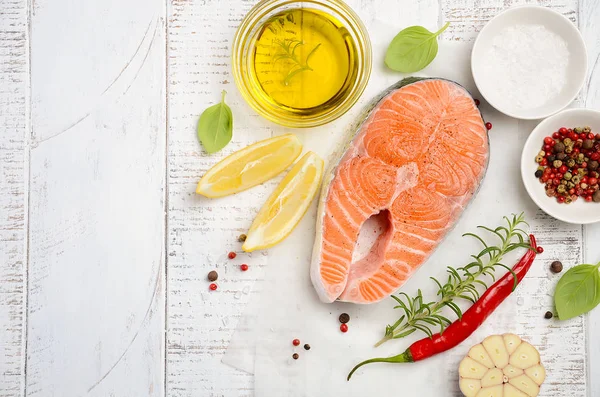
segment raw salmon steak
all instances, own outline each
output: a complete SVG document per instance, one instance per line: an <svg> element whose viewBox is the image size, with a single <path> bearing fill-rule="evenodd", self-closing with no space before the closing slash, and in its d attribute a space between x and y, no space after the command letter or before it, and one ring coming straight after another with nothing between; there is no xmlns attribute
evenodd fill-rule
<svg viewBox="0 0 600 397"><path fill-rule="evenodd" d="M317 231L311 266L311 279L320 299L326 303L338 300L357 303L371 303L379 301L393 293L409 279L415 270L423 264L452 228L478 189L487 168L489 149L487 131L480 113L471 95L461 86L454 82L441 79L411 79L403 80L384 94L367 117L327 178L321 196L317 221ZM387 228L379 236L365 257L353 260L353 255L361 228L366 220L376 215L387 219Z"/></svg>

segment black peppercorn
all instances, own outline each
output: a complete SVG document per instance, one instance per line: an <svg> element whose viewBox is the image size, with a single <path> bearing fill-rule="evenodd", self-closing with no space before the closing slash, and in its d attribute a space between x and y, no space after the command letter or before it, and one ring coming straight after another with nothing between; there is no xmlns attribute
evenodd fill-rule
<svg viewBox="0 0 600 397"><path fill-rule="evenodd" d="M554 261L553 263L552 261L551 268L550 266L552 272L555 273L560 273L563 269L563 264L559 261Z"/></svg>
<svg viewBox="0 0 600 397"><path fill-rule="evenodd" d="M541 170L537 170L535 173L535 177L538 178L542 177L543 175L543 171Z"/></svg>
<svg viewBox="0 0 600 397"><path fill-rule="evenodd" d="M218 278L218 274L217 272L213 270L208 273L208 280L212 282L217 280Z"/></svg>
<svg viewBox="0 0 600 397"><path fill-rule="evenodd" d="M565 144L561 142L556 142L556 143L553 148L554 152L557 153L561 153L565 151Z"/></svg>
<svg viewBox="0 0 600 397"><path fill-rule="evenodd" d="M308 344L304 344L304 349L308 351L309 349L310 351L311 346Z"/></svg>
<svg viewBox="0 0 600 397"><path fill-rule="evenodd" d="M551 319L553 317L553 313L549 311L547 311L544 316L545 319Z"/></svg>
<svg viewBox="0 0 600 397"><path fill-rule="evenodd" d="M599 167L600 165L598 161L593 160L588 163L588 169L592 171L596 171Z"/></svg>
<svg viewBox="0 0 600 397"><path fill-rule="evenodd" d="M547 159L549 163L553 163L557 158L557 156L553 155L551 155L547 157Z"/></svg>
<svg viewBox="0 0 600 397"><path fill-rule="evenodd" d="M292 357L295 361L296 360L299 358L299 354L295 353L292 355Z"/></svg>
<svg viewBox="0 0 600 397"><path fill-rule="evenodd" d="M348 323L350 319L350 316L346 313L342 313L339 317L339 321L344 324Z"/></svg>
<svg viewBox="0 0 600 397"><path fill-rule="evenodd" d="M562 161L566 159L567 157L568 156L564 153L558 153L556 156L556 158Z"/></svg>
<svg viewBox="0 0 600 397"><path fill-rule="evenodd" d="M592 149L594 145L594 141L589 139L587 139L583 141L583 143L582 147L585 149Z"/></svg>

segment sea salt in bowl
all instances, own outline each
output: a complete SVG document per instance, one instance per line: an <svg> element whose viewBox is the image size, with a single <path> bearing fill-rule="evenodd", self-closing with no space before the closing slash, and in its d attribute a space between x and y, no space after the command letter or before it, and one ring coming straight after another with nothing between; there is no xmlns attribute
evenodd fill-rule
<svg viewBox="0 0 600 397"><path fill-rule="evenodd" d="M542 119L563 109L573 101L582 87L585 79L587 68L587 55L584 42L575 25L564 16L548 8L537 6L522 6L509 9L501 13L491 20L480 32L473 47L471 63L474 80L481 94L489 104L506 115L520 119Z"/></svg>

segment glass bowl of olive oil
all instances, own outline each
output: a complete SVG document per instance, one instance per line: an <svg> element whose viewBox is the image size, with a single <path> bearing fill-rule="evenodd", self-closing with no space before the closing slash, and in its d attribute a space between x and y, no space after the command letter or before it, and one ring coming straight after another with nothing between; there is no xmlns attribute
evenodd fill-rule
<svg viewBox="0 0 600 397"><path fill-rule="evenodd" d="M358 99L366 87L371 71L371 45L365 27L352 9L340 0L309 0L301 1L279 0L263 0L252 9L243 20L234 38L232 64L234 78L243 97L253 109L269 120L288 127L313 127L327 123L343 115Z"/></svg>

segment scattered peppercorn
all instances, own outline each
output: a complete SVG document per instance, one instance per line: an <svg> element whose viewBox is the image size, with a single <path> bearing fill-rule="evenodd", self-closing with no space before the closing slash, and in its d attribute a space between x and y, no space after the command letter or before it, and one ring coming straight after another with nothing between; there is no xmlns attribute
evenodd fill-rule
<svg viewBox="0 0 600 397"><path fill-rule="evenodd" d="M347 324L343 323L340 326L340 328L341 332L346 333L348 331L348 327Z"/></svg>
<svg viewBox="0 0 600 397"><path fill-rule="evenodd" d="M215 270L209 272L207 277L209 281L211 281L212 282L217 280L218 278L218 274Z"/></svg>
<svg viewBox="0 0 600 397"><path fill-rule="evenodd" d="M549 311L547 311L544 316L545 319L551 319L553 317L553 313Z"/></svg>
<svg viewBox="0 0 600 397"><path fill-rule="evenodd" d="M485 126L487 130L491 130L492 128L493 127L491 122L487 122L486 121Z"/></svg>
<svg viewBox="0 0 600 397"><path fill-rule="evenodd" d="M218 287L217 286L215 283L211 283L209 286L209 289L213 291L217 290Z"/></svg>
<svg viewBox="0 0 600 397"><path fill-rule="evenodd" d="M477 107L478 106L480 105L480 100L476 99L474 100Z"/></svg>
<svg viewBox="0 0 600 397"><path fill-rule="evenodd" d="M308 344L304 344L304 349L308 351L309 349L310 351L311 346Z"/></svg>
<svg viewBox="0 0 600 397"><path fill-rule="evenodd" d="M247 235L246 234L242 234L238 237L238 241L241 242L245 242L247 238Z"/></svg>
<svg viewBox="0 0 600 397"><path fill-rule="evenodd" d="M560 273L563 269L563 264L559 261L553 261L551 265L551 271L555 273Z"/></svg>
<svg viewBox="0 0 600 397"><path fill-rule="evenodd" d="M293 359L296 360L299 358L299 354L298 353L294 353L292 356Z"/></svg>
<svg viewBox="0 0 600 397"><path fill-rule="evenodd" d="M346 313L342 313L341 315L340 313L339 319L340 323L345 324L349 322L350 318L350 316Z"/></svg>
<svg viewBox="0 0 600 397"><path fill-rule="evenodd" d="M234 252L229 252L228 254L228 258L231 259L232 259L236 258L237 254Z"/></svg>
<svg viewBox="0 0 600 397"><path fill-rule="evenodd" d="M293 343L294 346L299 346L300 344L300 340L298 339L294 339L292 343Z"/></svg>
<svg viewBox="0 0 600 397"><path fill-rule="evenodd" d="M539 254L542 254L544 251L543 247L539 246L536 248L536 252Z"/></svg>
<svg viewBox="0 0 600 397"><path fill-rule="evenodd" d="M240 269L243 271L247 271L248 269L248 265L246 264L242 264L241 266L240 264Z"/></svg>

